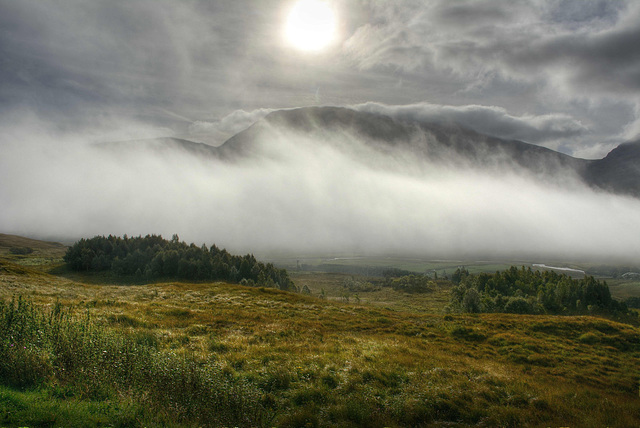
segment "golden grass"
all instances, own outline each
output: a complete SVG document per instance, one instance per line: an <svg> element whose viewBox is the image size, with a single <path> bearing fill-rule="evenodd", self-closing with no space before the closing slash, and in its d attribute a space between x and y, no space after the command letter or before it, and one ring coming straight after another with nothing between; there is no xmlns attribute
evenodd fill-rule
<svg viewBox="0 0 640 428"><path fill-rule="evenodd" d="M443 313L448 297L446 288L430 294L408 295L385 289L363 294L357 304L352 296L347 304L341 296L343 274L292 274L298 286L308 285L315 296L303 296L272 289L252 288L223 283L162 283L143 285L95 284L97 278L76 276L72 279L50 274L51 267L22 266L7 258L0 258L0 298L7 299L19 294L41 304L59 302L127 334L151 335L162 349L209 361L214 360L230 375L259 385L264 394L264 403L276 412L275 424L283 426L411 426L444 423L484 426L640 426L639 374L640 360L640 331L635 327L600 318L495 314L467 315ZM325 301L316 297L323 287L328 297Z"/></svg>

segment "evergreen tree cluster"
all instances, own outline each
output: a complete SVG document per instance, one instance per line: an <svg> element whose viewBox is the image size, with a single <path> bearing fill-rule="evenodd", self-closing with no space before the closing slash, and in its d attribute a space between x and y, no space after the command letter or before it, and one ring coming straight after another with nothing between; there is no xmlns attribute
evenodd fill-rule
<svg viewBox="0 0 640 428"><path fill-rule="evenodd" d="M246 285L268 287L291 291L298 291L285 269L279 269L270 263L266 264L259 262L250 253L244 256L232 255L224 249L219 249L215 244L208 248L204 245L200 247L180 241L176 234L170 242L157 235L148 235L144 237L117 237L110 235L108 237L98 236L88 239L82 239L69 248L63 259L72 270L81 271L109 271L118 276L133 275L150 279L168 278L172 279L224 281L239 283Z"/></svg>
<svg viewBox="0 0 640 428"><path fill-rule="evenodd" d="M459 268L452 276L452 280L456 286L452 289L451 308L466 312L489 312L535 314L626 314L628 310L626 305L615 300L611 296L607 283L588 275L581 279L573 279L569 276L551 271L540 271L512 266L510 269L492 274L482 273L472 276L465 268Z"/></svg>

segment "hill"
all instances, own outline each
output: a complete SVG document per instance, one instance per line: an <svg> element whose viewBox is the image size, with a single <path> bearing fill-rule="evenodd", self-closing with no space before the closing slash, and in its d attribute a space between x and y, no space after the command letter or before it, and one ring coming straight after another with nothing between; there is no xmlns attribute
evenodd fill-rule
<svg viewBox="0 0 640 428"><path fill-rule="evenodd" d="M44 266L21 267L5 259L0 274L0 398L0 412L6 425L108 426L374 426L599 426L622 427L639 425L640 405L637 398L640 332L633 326L591 316L563 316L499 314L446 314L436 304L449 292L445 288L420 296L436 305L428 311L392 304L402 293L390 290L385 302L359 303L328 291L322 300L312 272L296 278L311 289L313 296L222 282L204 283L166 282L121 286L107 282L96 284L75 273L72 280ZM15 299L28 294L30 301Z"/></svg>
<svg viewBox="0 0 640 428"><path fill-rule="evenodd" d="M596 189L640 197L640 142L623 143L601 160L580 159L539 146L516 140L507 140L479 133L452 122L425 122L398 120L381 114L362 112L340 107L307 107L295 109L274 111L245 130L237 133L218 148L186 140L168 138L112 143L102 146L128 151L146 149L165 154L178 150L203 158L215 158L230 162L267 156L264 151L280 138L311 138L319 145L326 145L351 155L359 162L373 162L365 156L359 156L357 145L362 144L379 155L384 160L376 159L372 165L378 167L387 162L390 166L404 156L422 164L422 168L429 168L428 163L437 163L465 169L472 168L492 173L515 171L529 174L534 180L557 185L577 181Z"/></svg>
<svg viewBox="0 0 640 428"><path fill-rule="evenodd" d="M26 247L34 249L60 249L65 247L61 243L44 241L28 238L21 236L0 233L0 249L6 249L20 247Z"/></svg>
<svg viewBox="0 0 640 428"><path fill-rule="evenodd" d="M635 196L640 198L640 139L639 141L623 143L613 150L603 159L591 162L584 173L585 180L590 183L598 187L618 193L623 193Z"/></svg>
<svg viewBox="0 0 640 428"><path fill-rule="evenodd" d="M580 179L590 187L621 194L640 196L640 142L623 143L601 160L588 160L577 158L539 146L516 140L506 140L476 132L452 122L412 122L397 120L387 116L337 107L309 107L292 110L282 110L273 112L246 130L239 133L219 147L218 156L227 159L236 159L257 152L261 144L276 136L276 132L287 130L315 137L321 142L339 144L356 139L362 139L382 153L392 155L399 151L407 152L424 162L440 162L474 167L491 171L509 170L526 171L539 180L556 182L568 176Z"/></svg>
<svg viewBox="0 0 640 428"><path fill-rule="evenodd" d="M113 152L136 153L143 151L150 151L157 154L169 156L177 151L204 158L216 156L216 148L203 143L199 143L183 139L167 137L157 138L99 143L95 146L103 150L109 150Z"/></svg>
<svg viewBox="0 0 640 428"><path fill-rule="evenodd" d="M21 255L35 253L42 255L61 256L67 248L64 245L58 242L41 241L36 239L26 238L23 236L11 235L3 233L0 233L0 254L10 254Z"/></svg>

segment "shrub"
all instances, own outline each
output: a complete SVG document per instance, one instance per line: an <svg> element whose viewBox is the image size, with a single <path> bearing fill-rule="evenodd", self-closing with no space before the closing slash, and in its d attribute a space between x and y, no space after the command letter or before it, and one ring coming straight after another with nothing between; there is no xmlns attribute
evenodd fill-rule
<svg viewBox="0 0 640 428"><path fill-rule="evenodd" d="M293 397L293 401L296 405L300 406L311 403L312 404L321 404L326 402L326 396L324 392L316 388L309 388L297 392Z"/></svg>
<svg viewBox="0 0 640 428"><path fill-rule="evenodd" d="M210 352L215 353L225 353L229 351L229 347L225 344L219 342L217 338L211 336L209 339L207 347Z"/></svg>
<svg viewBox="0 0 640 428"><path fill-rule="evenodd" d="M185 331L187 335L192 336L201 336L206 334L208 330L206 326L197 324L196 324L188 326Z"/></svg>
<svg viewBox="0 0 640 428"><path fill-rule="evenodd" d="M273 370L268 371L260 382L260 386L264 391L268 392L272 392L280 390L286 390L290 388L292 379L289 371L284 368L280 367Z"/></svg>
<svg viewBox="0 0 640 428"><path fill-rule="evenodd" d="M594 333L592 332L588 332L583 334L577 339L582 343L589 344L594 344L600 342L600 337Z"/></svg>
<svg viewBox="0 0 640 428"><path fill-rule="evenodd" d="M261 394L256 387L243 380L226 377L217 365L201 363L190 357L159 351L157 338L149 333L128 334L115 332L96 324L87 317L73 317L59 305L47 310L19 298L8 303L0 302L0 383L11 386L28 387L48 381L53 385L64 385L65 395L94 400L118 400L126 398L158 413L171 409L170 416L174 422L210 426L262 426L272 416L261 404Z"/></svg>
<svg viewBox="0 0 640 428"><path fill-rule="evenodd" d="M331 389L335 389L339 384L339 380L335 375L331 374L326 374L328 375L324 375L321 379L322 384L326 386L327 388Z"/></svg>
<svg viewBox="0 0 640 428"><path fill-rule="evenodd" d="M487 336L473 329L467 327L456 325L451 330L451 335L455 337L471 341L484 341Z"/></svg>
<svg viewBox="0 0 640 428"><path fill-rule="evenodd" d="M128 315L124 314L110 314L106 317L108 322L113 325L118 325L124 327L130 327L134 328L143 326L143 323L132 317Z"/></svg>
<svg viewBox="0 0 640 428"><path fill-rule="evenodd" d="M507 302L504 308L504 312L508 313L521 314L529 314L533 312L533 309L531 305L525 298L521 297L511 297Z"/></svg>
<svg viewBox="0 0 640 428"><path fill-rule="evenodd" d="M10 251L11 254L20 255L27 255L33 253L33 249L29 247L11 247L9 251Z"/></svg>

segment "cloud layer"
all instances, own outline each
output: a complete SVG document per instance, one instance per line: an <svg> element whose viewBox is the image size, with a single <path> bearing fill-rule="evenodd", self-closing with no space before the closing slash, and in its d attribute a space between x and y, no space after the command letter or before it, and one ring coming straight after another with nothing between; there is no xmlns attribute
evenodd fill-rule
<svg viewBox="0 0 640 428"><path fill-rule="evenodd" d="M81 130L97 121L129 120L167 128L180 136L193 129L203 130L203 122L220 124L236 110L253 111L322 104L349 105L368 103L456 106L456 117L494 113L476 106L504 109L500 131L520 120L531 126L529 132L513 131L514 137L556 146L564 152L599 158L621 141L638 137L639 52L640 4L623 0L531 0L514 2L476 1L332 1L340 21L339 41L328 50L314 54L303 54L288 46L283 36L285 18L293 0L266 2L251 0L228 2L141 0L136 2L96 0L25 0L18 2L0 2L0 25L4 30L0 43L0 112L27 109L64 130ZM202 140L218 141L228 134L210 137L200 132ZM542 118L543 123L532 124L528 118Z"/></svg>
<svg viewBox="0 0 640 428"><path fill-rule="evenodd" d="M425 103L397 106L390 106L377 103L366 103L353 107L358 110L382 114L402 119L433 122L455 122L484 134L495 136L506 139L514 139L532 143L552 143L558 140L566 139L584 135L589 130L577 120L565 114L530 115L516 116L510 115L504 108L493 106L470 105L462 106L450 106Z"/></svg>
<svg viewBox="0 0 640 428"><path fill-rule="evenodd" d="M538 183L516 173L489 174L430 164L417 164L409 157L396 156L392 164L360 139L326 135L321 139L275 130L268 134L256 156L234 163L197 158L185 152L109 151L85 144L83 135L53 135L45 128L24 123L24 129L13 129L11 141L3 140L0 162L0 180L11 185L0 188L0 199L5 202L0 219L5 231L55 238L76 238L98 234L179 234L184 240L219 245L238 251L265 252L275 250L297 253L323 253L406 254L437 257L503 257L535 260L564 259L632 259L640 255L638 212L640 201L577 187L566 188Z"/></svg>
<svg viewBox="0 0 640 428"><path fill-rule="evenodd" d="M459 122L480 132L542 145L579 157L601 158L620 142L640 137L640 3L629 0L420 1L332 0L340 22L338 42L319 54L303 54L289 47L282 36L284 22L293 0L237 0L232 2L149 0L0 0L0 119L0 231L73 238L98 233L178 233L187 240L214 242L245 250L288 248L300 250L405 251L439 254L495 252L505 254L548 253L550 248L561 256L638 256L637 201L579 189L570 192L533 183L519 176L497 177L425 166L405 165L412 173L376 168L301 136L281 135L265 142L271 160L233 164L205 163L183 154L167 158L153 154L130 157L96 151L86 143L177 135L217 145L273 110L311 105L343 105L403 118Z"/></svg>

